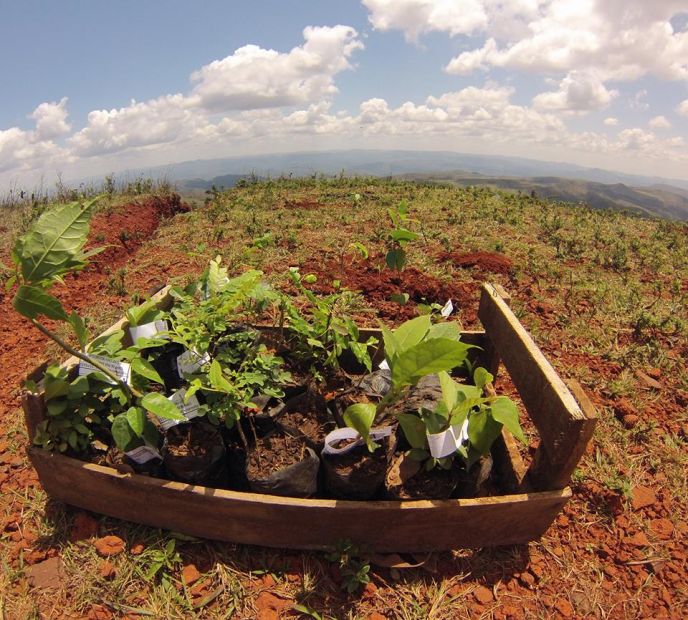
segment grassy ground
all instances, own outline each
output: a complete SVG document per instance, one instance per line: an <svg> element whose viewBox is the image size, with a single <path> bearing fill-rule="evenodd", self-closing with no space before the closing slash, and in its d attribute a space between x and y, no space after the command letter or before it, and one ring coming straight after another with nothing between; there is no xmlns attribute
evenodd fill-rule
<svg viewBox="0 0 688 620"><path fill-rule="evenodd" d="M512 295L512 307L561 375L579 380L601 413L595 439L573 479L574 498L542 540L526 546L433 554L419 569L381 567L390 559L374 558L370 571L372 584L349 593L342 586L357 586L356 574L371 558L332 560L322 555L186 540L168 533L98 517L49 502L26 466L23 448L26 441L14 394L5 395L0 454L0 618L119 617L193 618L274 618L278 617L385 618L536 617L684 617L687 603L685 542L687 533L688 347L688 226L576 208L486 189L461 189L396 182L336 180L287 180L245 186L214 196L208 204L166 221L126 262L119 277L103 274L107 306L92 299L83 308L95 327L104 327L138 294L161 281L184 281L198 274L209 259L220 253L232 273L256 266L277 286L287 286L283 273L290 265L318 273L318 283L325 287L332 279L373 286L384 271L380 258L390 226L385 210L406 199L420 239L408 246L409 272L461 294L459 316L465 327L475 327L480 281L501 282ZM361 298L356 315L368 324L395 316L394 304ZM38 590L31 566L57 556L62 566L52 589ZM8 209L0 233L6 247L30 214ZM94 539L112 534L124 540L125 550L105 560L97 554ZM1 343L18 358L25 354L17 344ZM370 256L364 261L352 243L364 244ZM473 266L459 258L482 253ZM502 259L496 274L489 257ZM403 312L413 313L413 301Z"/></svg>

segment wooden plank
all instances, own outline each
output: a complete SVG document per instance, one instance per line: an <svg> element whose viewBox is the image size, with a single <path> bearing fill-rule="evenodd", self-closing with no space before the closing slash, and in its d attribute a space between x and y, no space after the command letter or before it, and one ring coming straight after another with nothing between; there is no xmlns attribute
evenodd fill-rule
<svg viewBox="0 0 688 620"><path fill-rule="evenodd" d="M288 498L207 488L137 475L123 475L113 469L84 462L34 447L28 452L44 488L55 499L101 514L210 539L280 548L307 549L330 549L342 540L350 540L367 550L381 552L411 552L517 544L537 539L545 532L570 496L570 490L461 500L425 501L371 501L365 502Z"/></svg>
<svg viewBox="0 0 688 620"><path fill-rule="evenodd" d="M572 461L578 462L581 445L587 442L592 434L597 418L594 408L588 406L584 412L576 399L547 360L496 289L492 285L484 284L481 297L478 315L491 341L498 352L517 389L530 417L540 433L542 444L541 464L534 471L531 480L535 489L560 488L566 485L572 469ZM550 473L544 475L546 468Z"/></svg>

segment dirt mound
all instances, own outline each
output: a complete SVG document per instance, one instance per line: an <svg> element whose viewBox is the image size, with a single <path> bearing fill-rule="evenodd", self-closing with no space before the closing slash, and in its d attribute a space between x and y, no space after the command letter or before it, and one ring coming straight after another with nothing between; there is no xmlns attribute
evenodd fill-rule
<svg viewBox="0 0 688 620"><path fill-rule="evenodd" d="M301 274L315 274L319 280L310 286L315 292L327 294L334 292L332 280L340 280L342 287L362 293L369 304L379 310L379 316L396 323L418 316L417 306L420 302L426 304L437 303L444 304L448 299L452 299L455 308L466 309L467 314L461 314L462 322L475 322L476 300L478 293L478 287L475 283L444 282L414 267L408 267L400 272L385 268L383 257L371 257L368 261L359 260L343 265L336 261L309 261L301 267ZM392 295L408 293L409 299L406 305L402 306L392 300Z"/></svg>
<svg viewBox="0 0 688 620"><path fill-rule="evenodd" d="M483 272L511 275L513 271L513 265L511 260L507 257L499 253L485 252L460 253L456 252L445 252L437 256L438 260L449 262L457 268L474 268Z"/></svg>

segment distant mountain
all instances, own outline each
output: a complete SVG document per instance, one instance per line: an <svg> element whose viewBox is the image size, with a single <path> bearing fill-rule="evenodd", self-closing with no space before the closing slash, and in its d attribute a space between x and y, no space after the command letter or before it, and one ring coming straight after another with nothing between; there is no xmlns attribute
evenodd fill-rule
<svg viewBox="0 0 688 620"><path fill-rule="evenodd" d="M405 179L429 182L441 182L464 186L486 185L502 189L529 193L534 192L539 197L571 203L581 203L596 209L618 209L651 216L688 221L688 191L661 184L644 187L631 187L622 183L606 184L582 180L550 176L523 178L488 176L458 171L454 172L400 175Z"/></svg>
<svg viewBox="0 0 688 620"><path fill-rule="evenodd" d="M529 177L552 176L583 180L600 183L622 183L636 188L660 184L688 190L688 180L670 179L633 175L557 162L539 161L525 158L477 155L440 151L367 150L341 150L288 153L189 161L145 169L131 170L117 176L166 176L169 180L198 179L210 180L225 175L276 177L292 175L297 176L307 176L320 173L329 175L343 173L351 175L392 176L410 173L433 173L458 170L498 177Z"/></svg>

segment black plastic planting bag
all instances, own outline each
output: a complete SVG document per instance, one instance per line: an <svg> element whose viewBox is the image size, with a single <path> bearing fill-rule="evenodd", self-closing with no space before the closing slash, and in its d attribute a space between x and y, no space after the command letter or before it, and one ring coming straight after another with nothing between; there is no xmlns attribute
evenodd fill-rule
<svg viewBox="0 0 688 620"><path fill-rule="evenodd" d="M315 451L310 448L305 448L303 460L271 474L264 478L247 475L249 488L254 492L291 497L308 497L315 494L317 490L318 474L320 461Z"/></svg>
<svg viewBox="0 0 688 620"><path fill-rule="evenodd" d="M164 465L168 473L173 479L184 482L212 486L222 485L226 476L226 467L225 462L226 450L223 437L218 427L213 426L207 422L200 421L189 424L181 424L173 427L169 430L162 452ZM170 448L170 434L182 432L191 428L191 440L189 444L194 448L194 452L189 454L178 454Z"/></svg>
<svg viewBox="0 0 688 620"><path fill-rule="evenodd" d="M334 454L323 451L321 455L325 477L325 482L329 494L338 499L365 500L373 498L383 486L391 455L394 451L396 444L396 436L392 434L375 441L381 446L371 453L365 444L358 444L349 451L342 454Z"/></svg>

